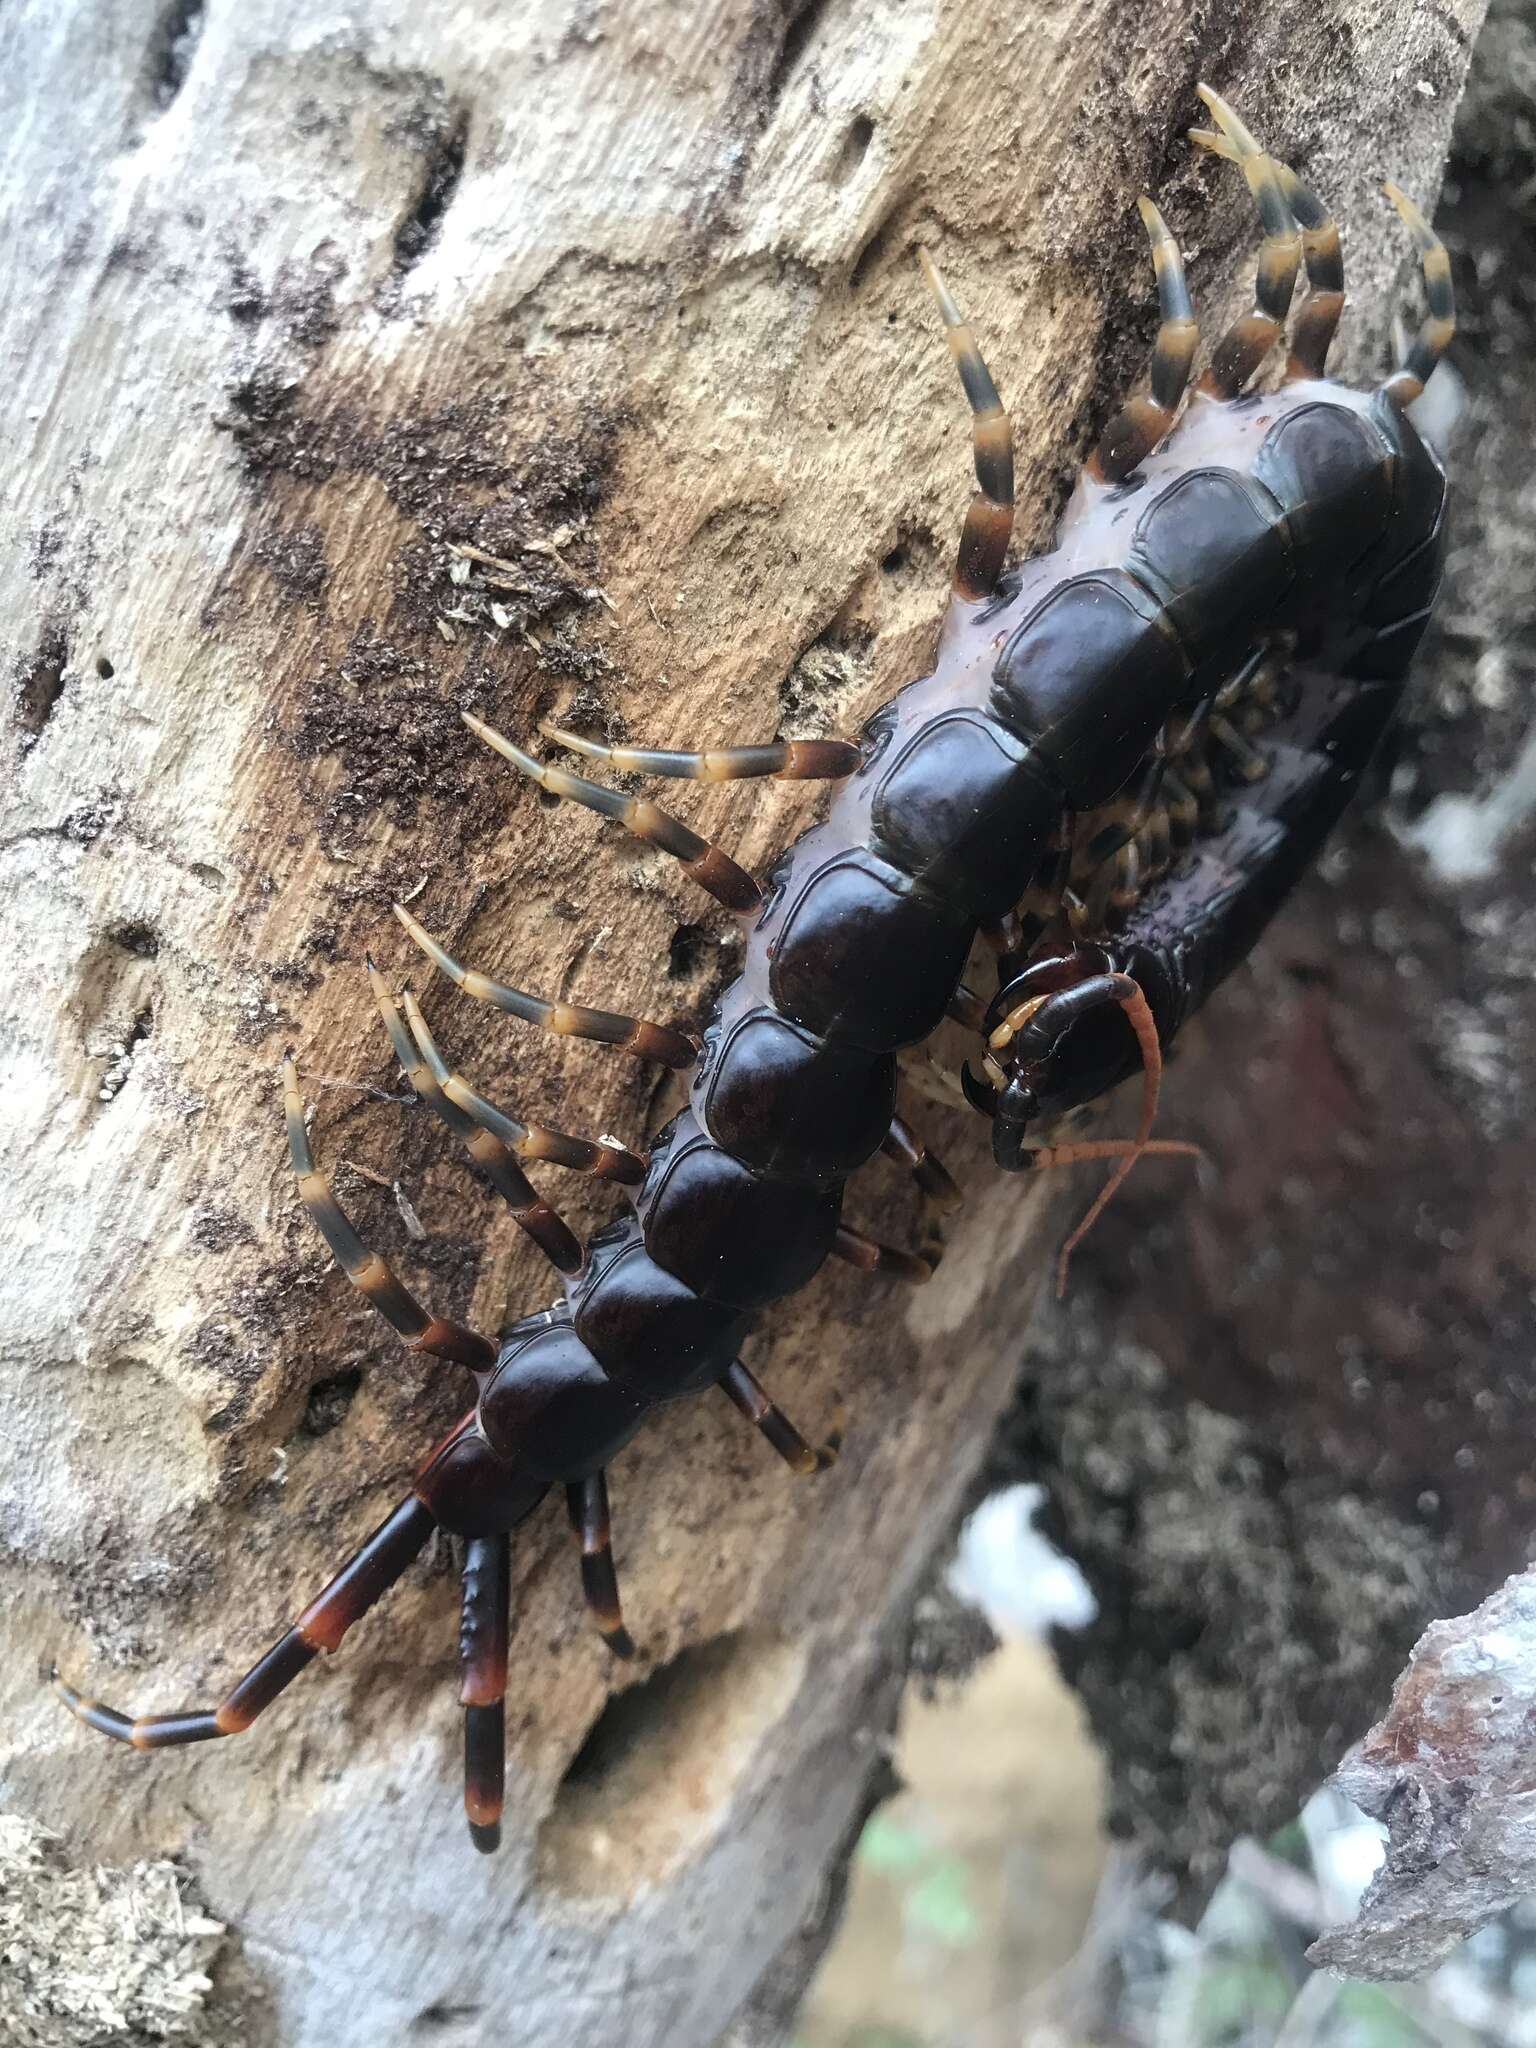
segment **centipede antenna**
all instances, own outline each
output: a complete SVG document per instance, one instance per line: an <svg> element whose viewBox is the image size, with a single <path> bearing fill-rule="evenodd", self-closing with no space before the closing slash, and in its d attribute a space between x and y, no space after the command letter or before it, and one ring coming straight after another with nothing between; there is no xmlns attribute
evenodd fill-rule
<svg viewBox="0 0 1536 2048"><path fill-rule="evenodd" d="M464 1711L464 1804L472 1842L481 1853L493 1853L500 1845L505 1773L505 1700L508 1654L510 1591L510 1544L506 1534L467 1538L463 1565L460 1640L460 1698Z"/></svg>
<svg viewBox="0 0 1536 2048"><path fill-rule="evenodd" d="M835 1430L819 1449L810 1445L772 1400L750 1371L738 1360L731 1365L720 1383L733 1404L758 1430L778 1454L801 1476L810 1476L827 1469L837 1460L840 1444Z"/></svg>
<svg viewBox="0 0 1536 2048"><path fill-rule="evenodd" d="M1061 1247L1056 1268L1056 1295L1060 1300L1065 1294L1071 1257L1101 1215L1147 1148L1156 1117L1163 1064L1161 1046L1156 1023L1141 987L1128 977L1114 976L1129 986L1115 997L1137 1039L1143 1066L1143 1084L1140 1120L1129 1151L1121 1158L1093 1203Z"/></svg>
<svg viewBox="0 0 1536 2048"><path fill-rule="evenodd" d="M295 1062L290 1054L283 1061L281 1072L290 1156L302 1202L347 1278L396 1331L408 1348L456 1362L477 1371L487 1370L495 1363L496 1347L467 1327L432 1314L406 1288L385 1259L363 1242L341 1208L324 1173L317 1166L309 1143Z"/></svg>
<svg viewBox="0 0 1536 2048"><path fill-rule="evenodd" d="M183 1745L243 1733L321 1651L335 1652L348 1631L406 1571L438 1524L420 1497L411 1494L390 1514L273 1646L230 1690L214 1709L191 1709L133 1717L85 1696L54 1673L53 1689L75 1718L98 1732L142 1750Z"/></svg>
<svg viewBox="0 0 1536 2048"><path fill-rule="evenodd" d="M691 1066L698 1051L693 1041L673 1029L627 1015L546 1001L463 966L397 902L392 908L404 929L431 961L468 996L555 1034L616 1046L635 1055L678 1070Z"/></svg>
<svg viewBox="0 0 1536 2048"><path fill-rule="evenodd" d="M605 1473L600 1471L566 1487L568 1517L579 1548L583 1593L589 1616L610 1652L622 1659L632 1659L636 1653L636 1646L624 1622L613 1556L610 1512Z"/></svg>
<svg viewBox="0 0 1536 2048"><path fill-rule="evenodd" d="M934 296L973 416L973 456L980 495L967 507L952 581L956 596L967 602L977 602L991 596L1005 560L1013 525L1014 483L1011 424L969 325L963 318L926 249L918 252L924 280Z"/></svg>
<svg viewBox="0 0 1536 2048"><path fill-rule="evenodd" d="M750 875L713 843L706 841L675 817L644 799L628 796L553 765L541 762L468 712L460 712L464 723L476 736L551 794L571 801L622 824L636 836L678 860L686 873L728 911L743 917L755 915L761 904L761 891Z"/></svg>
<svg viewBox="0 0 1536 2048"><path fill-rule="evenodd" d="M615 1144L587 1140L537 1124L527 1124L503 1114L444 1061L414 995L406 989L401 1000L418 1051L431 1076L448 1100L474 1122L493 1134L519 1157L568 1169L626 1185L637 1185L644 1179L646 1159Z"/></svg>
<svg viewBox="0 0 1536 2048"><path fill-rule="evenodd" d="M1104 483L1118 484L1131 474L1170 430L1186 387L1199 336L1178 244L1152 200L1144 195L1137 202L1149 238L1159 294L1160 323L1152 355L1150 397L1129 399L1109 422L1087 464L1089 474Z"/></svg>
<svg viewBox="0 0 1536 2048"><path fill-rule="evenodd" d="M540 728L544 735L563 747L618 771L677 779L718 782L769 777L789 781L840 780L856 772L861 758L858 747L849 741L806 739L695 752L604 745L546 720Z"/></svg>
<svg viewBox="0 0 1536 2048"><path fill-rule="evenodd" d="M454 1135L503 1200L517 1225L535 1242L559 1272L568 1276L580 1272L586 1260L582 1245L560 1216L539 1194L523 1172L502 1138L477 1122L450 1099L402 1021L398 1005L370 956L366 962L371 986L393 1048L404 1075L427 1106Z"/></svg>
<svg viewBox="0 0 1536 2048"><path fill-rule="evenodd" d="M1301 258L1301 237L1290 210L1274 160L1264 153L1235 112L1221 96L1203 83L1196 89L1229 146L1217 152L1240 165L1254 199L1264 232L1258 263L1253 311L1237 319L1215 346L1211 363L1197 386L1202 392L1225 401L1239 396L1280 334L1290 306Z"/></svg>
<svg viewBox="0 0 1536 2048"><path fill-rule="evenodd" d="M1420 255L1428 311L1409 350L1407 360L1381 387L1388 400L1401 410L1419 397L1455 332L1454 293L1448 252L1416 204L1394 182L1386 181L1381 188L1410 231Z"/></svg>

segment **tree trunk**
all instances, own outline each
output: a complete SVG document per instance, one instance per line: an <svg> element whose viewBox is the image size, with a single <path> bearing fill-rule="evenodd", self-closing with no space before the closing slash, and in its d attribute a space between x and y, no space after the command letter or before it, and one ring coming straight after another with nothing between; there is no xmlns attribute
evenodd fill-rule
<svg viewBox="0 0 1536 2048"><path fill-rule="evenodd" d="M508 1844L494 1863L473 1857L460 1825L448 1546L240 1743L143 1759L82 1734L36 1683L52 1658L113 1702L152 1709L214 1698L403 1490L414 1460L464 1403L457 1377L407 1359L325 1261L291 1193L273 1077L294 1044L344 1201L437 1308L487 1326L551 1296L550 1278L399 1089L360 970L369 946L395 977L420 966L387 914L400 894L466 958L548 995L692 1019L733 972L732 940L675 869L569 805L549 811L466 736L461 704L524 737L551 711L660 745L848 731L927 662L969 481L967 421L912 255L938 251L1015 408L1023 544L1042 543L1090 434L1144 362L1152 288L1133 197L1166 200L1212 324L1249 301L1255 232L1239 181L1185 148L1195 77L1209 74L1336 204L1350 240L1353 363L1374 362L1408 257L1371 184L1379 169L1432 197L1479 5L1338 0L1282 21L1271 9L1008 1L428 8L375 0L333 16L284 0L54 10L31 1L4 21L8 234L22 281L1 313L14 472L6 578L14 774L4 821L10 1098L6 1593L13 1622L2 1676L10 1796L89 1862L178 1857L230 1934L201 2027L281 2042L714 2042L780 1954L814 1956L803 1932L867 1796L904 1668L909 1614L1006 1398L1053 1217L983 1171L980 1120L922 1101L917 1116L971 1194L938 1280L916 1296L834 1272L773 1319L749 1360L808 1431L849 1398L846 1458L813 1495L793 1490L721 1401L669 1410L614 1475L618 1554L648 1682L609 1667L580 1615L568 1539L552 1507L517 1542ZM671 1104L623 1057L538 1036L433 987L425 995L448 1052L512 1112L640 1144ZM684 792L678 808L758 870L816 813L815 791L752 785ZM874 1168L853 1194L853 1218L899 1240L911 1206L892 1169ZM548 1183L578 1226L603 1205Z"/></svg>

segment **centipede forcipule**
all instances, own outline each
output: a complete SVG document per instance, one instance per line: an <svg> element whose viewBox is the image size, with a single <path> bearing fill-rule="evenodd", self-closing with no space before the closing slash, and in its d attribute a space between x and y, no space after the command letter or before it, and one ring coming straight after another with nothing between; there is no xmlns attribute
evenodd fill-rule
<svg viewBox="0 0 1536 2048"><path fill-rule="evenodd" d="M613 1563L606 1469L657 1404L717 1386L798 1473L822 1470L836 1454L802 1437L738 1358L753 1320L838 1256L869 1270L925 1279L939 1257L938 1231L915 1253L877 1244L840 1221L847 1178L881 1150L907 1165L935 1218L959 1198L951 1180L895 1112L896 1059L951 1015L983 1036L968 1087L1008 1171L1092 1155L1115 1161L1104 1195L1150 1149L1162 1049L1258 934L1321 842L1390 715L1437 588L1444 477L1405 415L1450 339L1453 318L1446 254L1412 202L1388 187L1421 252L1429 309L1404 365L1373 393L1329 381L1325 358L1344 303L1339 235L1322 202L1258 145L1220 96L1201 88L1217 127L1195 139L1242 168L1264 229L1253 308L1221 337L1182 414L1198 338L1178 247L1151 201L1142 200L1161 301L1149 396L1128 401L1106 426L1047 554L1004 573L1013 520L1012 430L969 328L923 253L972 414L977 478L931 672L898 693L853 741L789 740L687 753L606 746L560 730L557 742L615 770L710 781L772 776L837 783L829 811L759 882L662 808L546 761L471 718L471 729L547 794L594 808L671 857L745 928L744 967L695 1036L659 1023L539 997L461 964L402 906L400 924L462 992L537 1027L619 1048L687 1075L688 1102L645 1154L506 1117L442 1060L420 1006L370 962L372 990L402 1068L562 1276L561 1301L511 1323L496 1343L425 1308L355 1233L312 1157L294 1063L283 1074L291 1153L302 1200L346 1274L411 1347L469 1370L476 1404L419 1467L410 1493L217 1707L133 1718L58 1686L80 1720L143 1749L239 1734L398 1579L438 1527L465 1539L461 1657L467 1815L477 1848L498 1845L503 1784L510 1533L555 1485L565 1489L589 1612L612 1651L631 1654ZM1145 1076L1135 1137L1032 1150L1023 1142L1038 1120L1099 1094L1139 1066ZM582 1245L524 1173L540 1160L597 1176L629 1191L630 1211ZM1309 279L1281 387L1259 400L1244 395L1282 333L1303 258ZM961 984L977 935L989 938L1000 969L995 1000Z"/></svg>

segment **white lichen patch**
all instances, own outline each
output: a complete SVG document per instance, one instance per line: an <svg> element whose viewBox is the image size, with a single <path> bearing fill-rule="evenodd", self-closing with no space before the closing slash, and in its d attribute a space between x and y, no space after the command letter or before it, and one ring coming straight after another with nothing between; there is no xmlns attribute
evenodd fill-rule
<svg viewBox="0 0 1536 2048"><path fill-rule="evenodd" d="M0 1815L0 2037L12 2048L81 2048L81 2044L196 2037L212 1984L207 1970L227 1937L225 1927L202 1912L187 1894L186 1881L168 1860L144 1861L125 1867L72 1868L64 1858L56 1835L17 1815Z"/></svg>

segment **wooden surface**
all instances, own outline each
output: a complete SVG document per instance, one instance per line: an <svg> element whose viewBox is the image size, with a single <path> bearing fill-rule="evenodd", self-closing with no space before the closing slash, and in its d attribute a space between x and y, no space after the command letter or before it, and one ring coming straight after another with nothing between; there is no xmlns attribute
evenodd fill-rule
<svg viewBox="0 0 1536 2048"><path fill-rule="evenodd" d="M1431 197L1478 9L1335 0L1295 21L1172 3L577 6L113 6L12 6L0 28L7 247L21 279L0 308L9 488L1 569L11 702L0 854L6 913L4 1547L12 1648L0 1667L8 1801L67 1833L81 1861L178 1855L238 1947L251 2041L606 2041L711 2043L810 1915L863 1796L900 1679L907 1612L1005 1397L1053 1219L985 1171L974 1119L912 1099L972 1197L939 1281L917 1296L834 1273L772 1321L748 1360L808 1431L850 1400L847 1456L815 1493L796 1491L721 1401L673 1410L620 1461L612 1487L630 1621L665 1677L581 1754L616 1676L580 1620L566 1532L546 1510L516 1547L509 1846L494 1864L472 1857L458 1815L453 1582L446 1548L243 1741L149 1760L98 1743L62 1718L38 1680L53 1657L114 1703L157 1708L214 1696L389 1504L461 1390L402 1356L326 1265L294 1202L280 1141L274 1068L291 1043L320 1109L315 1134L360 1222L441 1307L486 1324L549 1297L549 1281L396 1087L359 966L368 945L393 974L415 968L386 911L396 892L478 963L550 995L689 1018L732 971L725 927L672 869L582 813L545 808L462 735L460 703L525 736L552 709L657 745L849 730L928 659L968 483L966 421L912 255L932 246L974 317L1017 420L1022 541L1038 545L1107 401L1143 362L1153 294L1132 200L1150 186L1185 239L1202 311L1246 304L1255 237L1238 183L1182 143L1204 72L1332 196L1347 231L1355 360L1372 360L1408 256L1372 186L1382 171ZM447 1046L507 1109L640 1142L667 1105L621 1056L543 1039L433 986L423 993ZM677 807L758 868L815 813L815 794L771 787L681 792ZM893 1169L872 1167L849 1213L898 1239L913 1219ZM453 543L515 564L498 590L455 584ZM582 1224L602 1207L544 1177Z"/></svg>

